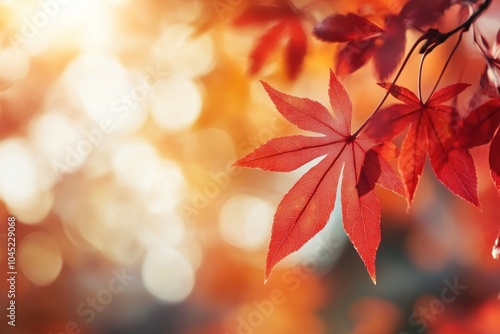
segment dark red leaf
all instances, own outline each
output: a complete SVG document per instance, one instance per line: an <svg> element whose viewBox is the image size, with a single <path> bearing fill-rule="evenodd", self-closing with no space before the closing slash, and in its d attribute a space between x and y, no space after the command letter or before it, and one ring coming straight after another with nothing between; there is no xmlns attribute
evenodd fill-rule
<svg viewBox="0 0 500 334"><path fill-rule="evenodd" d="M463 125L461 131L461 136L462 140L465 144L465 147L469 147L469 148L482 145L489 143L492 139L500 124L500 98L499 98L488 101L470 112L468 116L463 121Z"/></svg>
<svg viewBox="0 0 500 334"><path fill-rule="evenodd" d="M400 12L399 16L406 21L407 26L410 27L414 26L422 29L436 24L439 19L443 14L445 10L449 8L453 4L453 0L409 0Z"/></svg>
<svg viewBox="0 0 500 334"><path fill-rule="evenodd" d="M250 74L255 74L260 71L263 65L269 56L272 52L277 47L279 42L285 34L287 26L285 22L281 22L270 28L261 38L260 38L250 54L250 58L251 62L249 70Z"/></svg>
<svg viewBox="0 0 500 334"><path fill-rule="evenodd" d="M499 193L500 191L500 132L499 128L500 124L500 98L496 98L488 101L472 111L463 122L460 130L462 147L473 147L483 145L491 142L490 149L489 159L491 175Z"/></svg>
<svg viewBox="0 0 500 334"><path fill-rule="evenodd" d="M404 179L410 202L412 201L422 173L426 157L428 155L437 178L451 191L476 206L480 206L477 191L477 180L473 161L468 151L457 148L456 141L459 116L454 108L441 104L448 101L469 86L465 84L457 84L445 87L434 93L425 104L420 101L417 96L404 87L394 86L390 89L391 85L387 84L380 85L389 90L392 95L405 103L392 105L380 111L371 121L366 131L371 136L379 140L388 140L395 137L407 127L410 127L403 142L398 163L399 169Z"/></svg>
<svg viewBox="0 0 500 334"><path fill-rule="evenodd" d="M242 12L233 22L236 27L256 26L259 27L273 23L257 42L253 48L250 55L250 65L249 74L255 74L260 71L269 57L277 48L282 42L286 44L284 56L287 74L290 79L295 79L300 71L307 51L307 37L304 26L304 19L305 15L288 1L277 1L272 5L251 5Z"/></svg>
<svg viewBox="0 0 500 334"><path fill-rule="evenodd" d="M305 57L307 52L307 36L301 24L295 21L290 22L290 31L291 31L289 40L287 44L285 54L287 67L287 71L288 77L293 79L296 78L300 71Z"/></svg>
<svg viewBox="0 0 500 334"><path fill-rule="evenodd" d="M362 67L368 61L373 57L377 49L377 38L372 38L362 41L352 41L347 43L346 46L341 49L337 56L336 71L338 75L342 76L353 73Z"/></svg>
<svg viewBox="0 0 500 334"><path fill-rule="evenodd" d="M384 30L365 18L354 14L343 15L337 14L328 17L315 26L313 32L315 36L321 40L329 42L338 42L359 41L378 35L384 31Z"/></svg>
<svg viewBox="0 0 500 334"><path fill-rule="evenodd" d="M375 72L377 73L379 80L386 80L394 71L403 58L406 42L406 31L404 22L395 16L390 16L386 18L386 27L385 25L386 32L380 38L380 44L374 58L374 62Z"/></svg>
<svg viewBox="0 0 500 334"><path fill-rule="evenodd" d="M375 71L379 79L384 80L392 73L400 62L404 53L406 41L406 27L403 21L397 17L390 15L385 18L385 24L383 29L365 18L354 14L340 15L336 14L328 17L315 26L314 31L314 35L321 40L328 42L346 42L345 46L341 48L337 56L336 71L338 75L343 75L352 73L359 69L369 60L374 56L374 65Z"/></svg>

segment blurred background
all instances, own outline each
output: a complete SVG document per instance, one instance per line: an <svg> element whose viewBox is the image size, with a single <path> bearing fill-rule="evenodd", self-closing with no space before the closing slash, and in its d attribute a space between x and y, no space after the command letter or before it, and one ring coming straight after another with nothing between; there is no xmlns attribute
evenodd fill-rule
<svg viewBox="0 0 500 334"><path fill-rule="evenodd" d="M7 308L7 218L16 217L16 328L8 326L4 313L1 317L2 333L105 334L265 334L343 333L358 334L429 333L500 334L500 264L491 254L500 226L499 198L489 175L486 146L472 150L477 167L482 211L449 194L427 167L408 215L404 200L377 188L382 203L382 241L377 258L378 284L374 287L359 258L343 232L338 204L325 230L278 266L269 282L264 286L264 264L275 208L284 194L311 164L289 175L231 168L231 163L273 137L300 133L277 113L259 82L259 78L288 94L312 98L326 104L329 69L333 67L337 46L320 42L309 34L307 56L297 79L289 80L282 59L282 48L278 47L257 75L248 75L249 54L255 42L268 27L236 28L230 22L253 1L239 0L17 0L0 0L0 233L2 313ZM353 12L381 20L381 13L398 12L406 0L339 1L293 1L299 9L306 6L309 16L304 28L310 32L314 23L333 13ZM354 104L353 127L359 126L382 97L370 64L343 80ZM485 64L468 36L460 46L441 85L462 81L476 85ZM427 60L423 78L424 94L428 94L454 43L439 47ZM493 40L498 28L499 0L479 19L483 34ZM405 70L399 84L416 90L419 59L416 55ZM451 7L439 25L445 30L456 26L458 9ZM460 112L465 112L473 87L456 102ZM419 33L409 31L407 49Z"/></svg>

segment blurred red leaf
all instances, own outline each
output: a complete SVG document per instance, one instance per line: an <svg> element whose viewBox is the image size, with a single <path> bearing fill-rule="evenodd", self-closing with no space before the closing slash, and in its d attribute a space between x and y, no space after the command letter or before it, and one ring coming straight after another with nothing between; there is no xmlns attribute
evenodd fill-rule
<svg viewBox="0 0 500 334"><path fill-rule="evenodd" d="M236 27L255 26L259 27L264 25L273 24L259 39L254 46L250 55L250 60L249 73L253 75L260 71L272 52L277 48L281 41L286 41L285 52L285 61L288 78L295 79L300 72L307 50L307 36L303 25L303 21L305 16L303 12L295 7L290 1L278 1L274 4L254 4L245 9L233 22Z"/></svg>
<svg viewBox="0 0 500 334"><path fill-rule="evenodd" d="M346 44L339 52L337 56L336 73L341 76L347 75L353 73L359 69L367 63L374 55L377 49L377 37L373 38L370 38L366 40L361 44L356 41L351 41Z"/></svg>
<svg viewBox="0 0 500 334"><path fill-rule="evenodd" d="M343 174L341 189L343 222L345 231L362 259L373 281L375 282L375 259L380 240L380 207L378 199L373 190L376 183L405 197L404 187L398 175L392 169L381 152L385 152L385 148L377 146L376 142L362 134L357 136L351 134L352 105L348 95L332 71L330 81L329 96L336 120L324 106L317 102L284 94L263 83L264 87L280 113L292 123L304 130L320 133L325 136L293 136L273 139L238 161L234 165L274 171L289 172L315 158L325 156L318 164L301 177L279 204L274 220L266 267L266 279L268 279L274 266L285 257L300 248L315 235L324 228L334 207L340 174Z"/></svg>
<svg viewBox="0 0 500 334"><path fill-rule="evenodd" d="M371 137L381 140L391 140L409 126L409 130L402 145L398 166L404 180L411 202L423 171L425 159L428 153L433 170L438 178L450 191L476 206L480 206L477 191L477 179L472 157L466 148L459 147L456 143L456 133L459 116L455 108L443 105L470 85L464 84L456 84L442 88L436 92L424 103L412 92L405 88L389 84L382 82L381 86L386 89L390 89L391 94L405 104L393 104L376 114L367 130Z"/></svg>
<svg viewBox="0 0 500 334"><path fill-rule="evenodd" d="M384 30L364 17L349 13L345 15L336 14L328 17L314 27L314 35L321 40L329 42L345 42L357 40L362 40L379 35L384 32Z"/></svg>
<svg viewBox="0 0 500 334"><path fill-rule="evenodd" d="M314 35L319 39L327 42L346 43L340 50L337 56L336 72L339 76L354 73L373 57L375 72L379 80L386 80L394 71L403 58L406 42L406 30L412 28L421 29L435 24L443 14L452 4L452 0L409 0L397 15L385 15L384 20L384 28L380 27L366 18L353 14L341 15L337 14L329 16L314 27Z"/></svg>
<svg viewBox="0 0 500 334"><path fill-rule="evenodd" d="M406 30L403 21L393 16L387 18L385 27L386 31L380 38L380 44L377 51L374 56L374 62L375 72L377 73L380 80L384 80L390 76L390 75L396 68L403 58L406 44Z"/></svg>
<svg viewBox="0 0 500 334"><path fill-rule="evenodd" d="M491 142L490 147L489 159L491 175L499 193L500 191L500 131L498 131L500 124L500 98L496 98L488 101L471 111L469 115L463 120L461 131L461 138L464 146L470 148L486 144Z"/></svg>
<svg viewBox="0 0 500 334"><path fill-rule="evenodd" d="M392 333L397 333L397 327L402 317L402 312L397 306L390 302L382 299L366 297L355 301L349 308L349 316L355 324L353 330L348 333L353 334L369 334Z"/></svg>
<svg viewBox="0 0 500 334"><path fill-rule="evenodd" d="M321 40L328 42L348 42L345 46L341 48L337 56L336 73L339 75L345 75L353 73L360 68L373 57L375 71L380 80L385 80L394 71L401 60L404 52L406 41L406 29L403 21L396 16L389 15L385 19L385 26L382 28L365 18L354 14L340 15L336 14L326 18L314 27L314 35Z"/></svg>

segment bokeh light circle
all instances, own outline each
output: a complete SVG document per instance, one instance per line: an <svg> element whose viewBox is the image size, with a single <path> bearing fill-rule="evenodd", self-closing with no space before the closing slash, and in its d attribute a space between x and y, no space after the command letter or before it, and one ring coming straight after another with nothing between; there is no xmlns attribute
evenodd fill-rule
<svg viewBox="0 0 500 334"><path fill-rule="evenodd" d="M274 208L266 201L258 197L247 195L239 195L232 198L225 203L221 211L219 219L219 227L222 237L229 243L240 248L248 250L256 250L264 246L268 238L271 225L273 220Z"/></svg>
<svg viewBox="0 0 500 334"><path fill-rule="evenodd" d="M163 247L149 251L144 260L142 268L142 279L147 290L156 297L166 302L175 303L183 301L191 292L193 288L195 280L193 269L187 259L181 253L171 248Z"/></svg>
<svg viewBox="0 0 500 334"><path fill-rule="evenodd" d="M23 239L19 247L19 263L24 275L33 283L39 286L46 286L54 282L60 274L62 268L63 262L62 254L60 248L51 236L45 233L40 232L36 232L29 235Z"/></svg>
<svg viewBox="0 0 500 334"><path fill-rule="evenodd" d="M202 94L200 89L194 81L188 78L180 76L174 76L162 82L154 92L151 97L151 109L153 118L157 125L167 130L174 131L183 130L193 125L200 115L202 108Z"/></svg>
<svg viewBox="0 0 500 334"><path fill-rule="evenodd" d="M14 204L26 201L37 194L39 184L38 162L33 150L29 144L25 139L17 138L11 138L0 142L0 196L8 204Z"/></svg>

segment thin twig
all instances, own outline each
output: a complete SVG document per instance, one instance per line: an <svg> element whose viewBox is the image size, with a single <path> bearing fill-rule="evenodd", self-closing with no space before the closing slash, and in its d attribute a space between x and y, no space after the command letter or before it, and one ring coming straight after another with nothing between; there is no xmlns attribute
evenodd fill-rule
<svg viewBox="0 0 500 334"><path fill-rule="evenodd" d="M372 113L356 131L351 137L356 138L359 133L364 129L369 122L380 109L388 97L393 87L396 83L409 60L411 56L419 44L427 38L426 35L422 35L422 36L418 38L416 42L415 42L406 56L403 62L400 66L389 88L382 99Z"/></svg>
<svg viewBox="0 0 500 334"><path fill-rule="evenodd" d="M422 93L422 75L425 58L429 55L429 51L427 49L426 52L422 55L421 60L419 65L418 76L418 86L417 84L418 90L418 97L421 104L423 104Z"/></svg>
<svg viewBox="0 0 500 334"><path fill-rule="evenodd" d="M464 31L461 31L453 49L450 54L438 78L426 101L426 103L428 102L430 98L434 93L446 70L451 61L452 58L454 54L458 48L461 42Z"/></svg>

